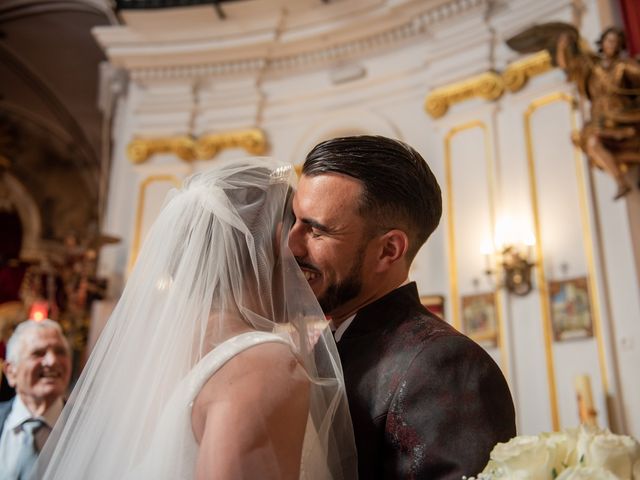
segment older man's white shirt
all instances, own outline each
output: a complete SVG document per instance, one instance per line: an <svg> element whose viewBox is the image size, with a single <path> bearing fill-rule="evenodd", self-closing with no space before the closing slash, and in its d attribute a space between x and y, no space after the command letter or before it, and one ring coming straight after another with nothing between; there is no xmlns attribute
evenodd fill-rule
<svg viewBox="0 0 640 480"><path fill-rule="evenodd" d="M34 417L20 398L18 394L14 399L11 411L8 416L5 422L0 439L0 464L2 467L0 470L0 480L16 479L18 475L17 469L19 468L18 462L21 454L21 450L25 443L24 436L25 434L21 426L27 420L33 418L38 418L44 421L48 426L52 428L60 415L64 405L60 397L42 416Z"/></svg>

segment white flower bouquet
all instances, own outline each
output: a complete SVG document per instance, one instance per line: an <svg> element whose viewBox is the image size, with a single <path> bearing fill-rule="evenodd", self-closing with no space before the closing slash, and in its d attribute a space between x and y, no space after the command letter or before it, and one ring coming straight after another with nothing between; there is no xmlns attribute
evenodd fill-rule
<svg viewBox="0 0 640 480"><path fill-rule="evenodd" d="M565 430L561 432L545 433L535 436L518 436L505 443L498 443L492 450L488 464L478 476L476 480L495 480L499 479L524 480L640 480L640 444L632 437L613 434L608 431L582 425L578 428Z"/></svg>

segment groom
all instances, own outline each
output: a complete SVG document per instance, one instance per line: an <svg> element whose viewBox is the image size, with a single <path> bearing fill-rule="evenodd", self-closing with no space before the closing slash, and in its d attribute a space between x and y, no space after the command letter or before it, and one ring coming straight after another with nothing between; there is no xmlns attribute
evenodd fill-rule
<svg viewBox="0 0 640 480"><path fill-rule="evenodd" d="M482 348L425 309L420 303L416 284L408 280L409 267L417 252L438 225L442 211L440 187L423 158L411 147L399 141L377 136L359 136L332 139L317 145L307 156L292 206L296 220L290 233L289 245L324 311L332 320L343 369L358 454L359 479L458 479L479 473L487 462L492 448L497 442L505 442L516 434L513 402L506 382L499 368Z"/></svg>

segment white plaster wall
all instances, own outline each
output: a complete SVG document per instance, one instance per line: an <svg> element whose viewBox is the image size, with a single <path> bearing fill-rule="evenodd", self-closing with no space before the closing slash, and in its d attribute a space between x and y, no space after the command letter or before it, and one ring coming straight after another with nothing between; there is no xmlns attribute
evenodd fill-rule
<svg viewBox="0 0 640 480"><path fill-rule="evenodd" d="M262 72L215 77L137 78L131 81L127 95L121 99L114 129L114 155L106 230L123 238L122 244L106 249L101 261L102 272L124 279L134 231L140 184L151 175L169 172L181 178L220 159L246 156L242 150L226 150L212 160L186 164L168 155L158 156L135 168L126 160L125 147L135 135L193 135L259 126L268 136L271 155L300 165L312 145L331 136L363 133L380 134L401 139L411 144L427 159L442 186L445 197L453 194L456 237L455 249L459 294L469 294L490 288L483 275L482 242L491 232L487 175L494 177L495 216L507 215L533 224L523 114L532 101L553 92L574 93L561 72L553 71L532 79L524 90L491 103L475 99L453 106L444 118L433 120L423 110L424 97L434 87L494 68L501 69L519 56L504 46L504 39L533 23L551 20L580 20L586 38L594 40L601 28L594 0L587 0L579 12L570 0L505 0L486 5L481 2L472 10L439 22L425 23L417 37L327 65L274 74ZM594 185L583 182L588 195L587 211L592 235L586 239L579 206L580 185L569 140L568 112L562 104L540 111L533 120L542 244L546 279L585 275L589 272L584 242L595 244L595 281L598 289L603 353L599 353L595 339L551 344L555 368L549 374L542 323L542 307L538 285L528 297L501 296L499 302L505 318L504 347L490 352L506 373L516 402L519 434L552 430L550 381L556 382L560 427L575 425L578 417L572 378L579 373L590 373L601 425L608 425L607 402L613 415L612 427L640 437L640 388L634 369L640 362L640 298L624 202L613 202L614 183L600 172L593 172ZM445 294L446 319L453 319L449 257L451 248L445 211L441 225L418 255L410 273L423 294ZM483 139L477 129L456 136L451 148L454 166L454 192L446 190L444 139L452 127L477 119L487 124L493 172L487 172ZM390 16L408 15L433 2L369 2L370 8L390 8ZM143 231L160 206L161 188L146 198ZM335 84L331 80L346 70L365 74L350 82ZM603 388L602 371L608 377L608 392ZM181 63L180 54L174 52L176 66ZM295 34L303 38L299 22ZM126 57L122 45L116 54ZM564 274L559 265L569 264Z"/></svg>

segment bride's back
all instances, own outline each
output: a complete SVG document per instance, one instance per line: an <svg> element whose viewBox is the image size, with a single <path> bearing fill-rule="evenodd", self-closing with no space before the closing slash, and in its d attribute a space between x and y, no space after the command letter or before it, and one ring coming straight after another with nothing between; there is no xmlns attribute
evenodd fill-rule
<svg viewBox="0 0 640 480"><path fill-rule="evenodd" d="M355 452L345 394L335 345L326 329L311 333L325 318L286 244L288 196L293 179L292 168L264 158L222 163L187 180L183 189L172 192L148 235L121 298L97 344L42 455L43 478L168 478L190 478L196 465L220 479L240 454L248 468L273 466L287 476L295 471L294 457L300 458L306 422L314 427L315 440L304 452L318 464L335 465L338 479L343 464L353 463ZM340 423L341 434L334 434L334 425ZM289 333L275 336L272 332L279 330ZM148 468L162 475L147 474Z"/></svg>

